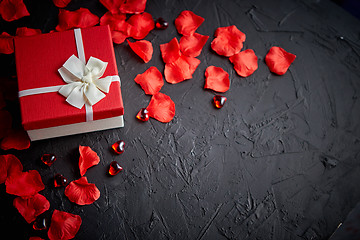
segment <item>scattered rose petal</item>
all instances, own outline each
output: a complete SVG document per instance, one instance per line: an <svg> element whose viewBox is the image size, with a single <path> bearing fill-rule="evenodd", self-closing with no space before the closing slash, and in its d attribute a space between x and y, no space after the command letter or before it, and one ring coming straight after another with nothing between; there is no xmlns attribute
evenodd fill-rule
<svg viewBox="0 0 360 240"><path fill-rule="evenodd" d="M152 57L153 53L153 48L152 43L146 40L141 40L139 41L133 42L127 41L131 49L146 63L150 61Z"/></svg>
<svg viewBox="0 0 360 240"><path fill-rule="evenodd" d="M87 169L95 165L97 165L100 161L100 159L96 152L91 149L90 147L86 146L79 146L80 157L79 160L79 167L81 176L82 176L86 173Z"/></svg>
<svg viewBox="0 0 360 240"><path fill-rule="evenodd" d="M153 66L146 70L143 74L139 74L135 77L134 81L139 84L146 94L151 95L158 93L164 84L163 78L161 73L157 68Z"/></svg>
<svg viewBox="0 0 360 240"><path fill-rule="evenodd" d="M155 25L154 21L151 14L144 12L145 13L134 15L133 15L126 21L132 26L130 27L129 28L128 35L133 38L136 39L142 39L146 37L150 31L154 29Z"/></svg>
<svg viewBox="0 0 360 240"><path fill-rule="evenodd" d="M60 9L58 17L59 21L58 25L56 27L56 31L63 31L75 28L84 28L94 26L99 23L99 18L95 15L91 13L88 9L84 8L81 8L75 11L69 11L64 9Z"/></svg>
<svg viewBox="0 0 360 240"><path fill-rule="evenodd" d="M72 1L70 0L53 0L54 5L60 8L64 8Z"/></svg>
<svg viewBox="0 0 360 240"><path fill-rule="evenodd" d="M101 4L103 4L111 13L116 14L120 13L120 7L123 3L126 0L99 0Z"/></svg>
<svg viewBox="0 0 360 240"><path fill-rule="evenodd" d="M217 92L225 92L229 90L230 85L229 74L225 71L222 68L213 66L209 66L206 70L205 72L205 76L206 80L204 88L209 89L211 89Z"/></svg>
<svg viewBox="0 0 360 240"><path fill-rule="evenodd" d="M0 36L0 53L6 54L10 54L14 52L14 43L13 39L14 37L5 32L3 32Z"/></svg>
<svg viewBox="0 0 360 240"><path fill-rule="evenodd" d="M168 96L160 92L154 95L153 95L149 104L146 109L148 110L148 115L151 117L156 119L161 122L166 123L171 121L175 115L175 105L174 103L169 96Z"/></svg>
<svg viewBox="0 0 360 240"><path fill-rule="evenodd" d="M16 36L24 37L25 36L30 36L42 34L41 30L39 29L35 29L24 27L19 27L21 28L17 28L16 32Z"/></svg>
<svg viewBox="0 0 360 240"><path fill-rule="evenodd" d="M0 2L0 14L5 21L13 21L21 18L25 16L29 16L30 15L27 9L25 3L24 5L23 0L4 0Z"/></svg>
<svg viewBox="0 0 360 240"><path fill-rule="evenodd" d="M41 238L36 236L32 236L34 237L30 237L29 240L45 240Z"/></svg>
<svg viewBox="0 0 360 240"><path fill-rule="evenodd" d="M5 150L14 149L18 150L22 150L26 149L30 147L30 140L26 132L22 129L11 129L7 134L2 140L0 146L1 149Z"/></svg>
<svg viewBox="0 0 360 240"><path fill-rule="evenodd" d="M204 21L205 19L195 14L192 11L186 10L182 12L181 12L177 18L175 20L175 25L178 32L180 34L187 36L192 35L197 29Z"/></svg>
<svg viewBox="0 0 360 240"><path fill-rule="evenodd" d="M71 201L79 205L87 205L91 204L95 201L100 197L100 193L99 189L94 185L96 184L88 183L88 182L86 177L81 177L80 179L70 182L68 186L65 189L65 194L69 199Z"/></svg>
<svg viewBox="0 0 360 240"><path fill-rule="evenodd" d="M182 56L178 58L175 62L165 64L164 74L165 76L166 81L169 83L175 84L183 81L192 78L192 74L193 74L200 63L199 59L182 55Z"/></svg>
<svg viewBox="0 0 360 240"><path fill-rule="evenodd" d="M211 42L211 47L217 54L229 57L241 51L244 42L246 38L246 35L239 30L235 25L231 25L233 26L223 27L219 27L215 32L215 39Z"/></svg>
<svg viewBox="0 0 360 240"><path fill-rule="evenodd" d="M12 119L11 115L8 111L4 110L0 110L0 139L6 136L11 129L12 123Z"/></svg>
<svg viewBox="0 0 360 240"><path fill-rule="evenodd" d="M279 47L272 47L267 54L265 58L265 61L270 71L276 74L281 75L285 74L287 70L292 63L295 59L296 55L290 53L285 51L283 48Z"/></svg>
<svg viewBox="0 0 360 240"><path fill-rule="evenodd" d="M187 56L194 57L195 57L199 56L201 52L203 47L207 41L209 37L209 36L202 35L197 33L193 33L195 34L189 36L185 36L181 37L180 42L180 49L183 54Z"/></svg>
<svg viewBox="0 0 360 240"><path fill-rule="evenodd" d="M34 195L45 188L45 187L41 179L41 177L38 171L34 170L31 170L27 172L17 172L16 174L12 174L8 176L5 182L6 188L6 193L11 194L23 197L29 197Z"/></svg>
<svg viewBox="0 0 360 240"><path fill-rule="evenodd" d="M38 216L44 212L49 209L50 205L49 201L43 195L39 194L35 194L35 195L29 198L25 198L19 197L15 198L13 202L14 207L15 207L28 223L29 223L33 222L36 218Z"/></svg>
<svg viewBox="0 0 360 240"><path fill-rule="evenodd" d="M126 14L113 14L109 11L102 16L100 20L100 25L109 25L111 31L113 42L119 44L123 43L128 36L128 31L129 25L126 21Z"/></svg>
<svg viewBox="0 0 360 240"><path fill-rule="evenodd" d="M172 63L176 61L180 56L181 55L179 42L178 41L176 38L173 38L169 43L161 44L160 47L162 58L165 63Z"/></svg>
<svg viewBox="0 0 360 240"><path fill-rule="evenodd" d="M66 240L74 238L77 233L78 232L82 222L81 217L78 215L73 214L61 211L55 209L52 215L51 222L51 224L48 232L48 236L50 240Z"/></svg>
<svg viewBox="0 0 360 240"><path fill-rule="evenodd" d="M23 167L19 159L15 156L11 154L7 154L9 155L0 155L0 184L5 183L6 180L8 176L15 175L19 173L22 173L23 169Z"/></svg>
<svg viewBox="0 0 360 240"><path fill-rule="evenodd" d="M121 13L134 14L138 14L144 12L145 10L147 0L127 0L123 2L120 7L120 11Z"/></svg>
<svg viewBox="0 0 360 240"><path fill-rule="evenodd" d="M258 66L258 59L253 50L252 49L248 49L246 50L241 52L230 57L229 60L234 64L234 68L238 75L243 76L241 77L246 77L250 76L253 72L257 70Z"/></svg>

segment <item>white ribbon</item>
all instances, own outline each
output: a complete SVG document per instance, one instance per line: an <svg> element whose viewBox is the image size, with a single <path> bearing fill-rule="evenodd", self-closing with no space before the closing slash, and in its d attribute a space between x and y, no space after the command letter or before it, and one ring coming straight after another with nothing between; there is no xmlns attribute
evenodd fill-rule
<svg viewBox="0 0 360 240"><path fill-rule="evenodd" d="M64 64L58 71L63 79L67 84L62 87L58 92L65 97L67 102L71 105L77 108L81 109L86 102L92 106L98 102L106 96L103 92L108 93L111 84L112 78L111 76L101 78L104 73L108 63L102 61L91 56L86 65L73 54Z"/></svg>
<svg viewBox="0 0 360 240"><path fill-rule="evenodd" d="M66 97L66 101L73 106L81 109L85 104L86 117L86 121L93 121L93 111L92 106L98 102L106 96L103 92L108 93L112 82L120 82L119 75L109 76L101 78L104 73L108 63L100 60L94 57L90 57L90 58L85 66L85 56L81 33L81 29L74 29L75 38L79 59L74 54L65 62L63 66L58 70L62 78L67 84L40 88L37 88L19 91L19 97L53 92L57 92Z"/></svg>

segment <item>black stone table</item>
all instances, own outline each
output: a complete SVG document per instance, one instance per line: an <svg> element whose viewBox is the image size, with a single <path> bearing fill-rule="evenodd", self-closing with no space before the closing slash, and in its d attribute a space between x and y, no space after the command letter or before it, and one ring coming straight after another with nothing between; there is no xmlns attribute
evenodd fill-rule
<svg viewBox="0 0 360 240"><path fill-rule="evenodd" d="M170 22L167 30L153 30L146 38L155 46L152 61L144 65L126 43L114 46L121 80L125 112L125 128L32 142L30 149L19 151L0 151L1 154L13 153L22 161L25 170L38 169L47 188L41 192L50 202L49 216L56 209L80 215L83 222L75 239L328 239L360 199L360 124L360 22L355 18L329 1L321 0L234 1L228 0L187 0L177 1L149 0L145 9L155 18L162 17ZM165 83L161 91L171 97L176 105L176 116L170 123L164 124L152 119L145 123L135 120L136 113L151 100L134 81L135 76L154 65L162 72L164 68L158 45L169 42L173 37L181 38L174 26L175 19L182 10L190 10L206 19L196 32L211 36L199 57L201 63L191 79L175 85ZM215 54L210 47L216 27L234 25L246 34L244 49L253 49L259 58L259 69L247 78L238 77L228 59ZM51 185L54 173L62 173L71 181L80 178L78 166L78 145L88 145L99 154L101 161L99 165L88 170L86 177L100 189L101 197L89 206L79 206L69 201L62 188L56 189ZM5 187L3 183L0 187L0 227L2 236L11 236L15 239L28 239L31 235L46 238L46 232L34 231L12 205L14 197L5 193ZM48 32L56 27L58 9L48 0L24 0L32 16L10 23L0 22L1 29L15 35L15 27L26 26ZM205 69L212 65L221 67L230 74L231 88L224 95L229 99L220 111L212 106L213 91L203 90ZM281 77L270 73L264 61L265 56L271 46L279 46L298 56L287 73ZM101 17L107 10L96 0L73 0L66 9L71 10L86 7ZM15 74L14 56L1 55L1 76L10 76ZM113 178L107 175L108 165L116 159L125 170ZM120 139L126 141L126 151L120 156L112 154L111 145ZM39 161L43 153L55 153L58 159L50 168ZM7 104L16 117L17 105L16 101Z"/></svg>

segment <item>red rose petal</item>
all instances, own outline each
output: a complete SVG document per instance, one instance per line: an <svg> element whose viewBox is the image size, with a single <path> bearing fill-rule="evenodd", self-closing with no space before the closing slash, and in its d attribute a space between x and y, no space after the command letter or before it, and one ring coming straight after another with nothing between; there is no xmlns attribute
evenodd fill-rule
<svg viewBox="0 0 360 240"><path fill-rule="evenodd" d="M6 54L10 54L14 52L14 43L13 39L14 37L5 32L3 32L0 36L0 53Z"/></svg>
<svg viewBox="0 0 360 240"><path fill-rule="evenodd" d="M30 140L26 132L22 129L15 129L17 130L11 129L3 139L1 142L0 147L1 149L5 150L14 149L18 150L22 150L26 149L30 147Z"/></svg>
<svg viewBox="0 0 360 240"><path fill-rule="evenodd" d="M117 44L120 44L124 42L128 36L128 35L123 33L119 31L111 31L112 39L113 42Z"/></svg>
<svg viewBox="0 0 360 240"><path fill-rule="evenodd" d="M93 166L98 164L100 161L100 159L96 152L93 151L90 147L86 146L79 146L80 157L79 160L79 167L81 176L82 176L86 173L87 169Z"/></svg>
<svg viewBox="0 0 360 240"><path fill-rule="evenodd" d="M215 32L215 36L216 38L212 41L211 46L211 47L217 54L229 57L241 51L244 42L246 38L246 35L239 30L235 25L230 26L218 28Z"/></svg>
<svg viewBox="0 0 360 240"><path fill-rule="evenodd" d="M222 68L213 66L209 66L206 70L205 72L205 76L206 80L204 88L209 89L211 89L217 92L225 92L229 90L230 85L229 74L225 71Z"/></svg>
<svg viewBox="0 0 360 240"><path fill-rule="evenodd" d="M24 37L25 36L30 36L42 34L41 30L39 29L35 29L24 27L19 27L21 28L17 28L16 32L16 36Z"/></svg>
<svg viewBox="0 0 360 240"><path fill-rule="evenodd" d="M155 25L152 15L148 13L144 12L145 13L134 15L133 15L126 21L132 26L130 27L129 28L128 35L133 38L136 39L142 39L146 37L150 31L154 29Z"/></svg>
<svg viewBox="0 0 360 240"><path fill-rule="evenodd" d="M138 14L144 12L145 10L147 0L127 0L123 2L120 7L120 11L121 13L134 14Z"/></svg>
<svg viewBox="0 0 360 240"><path fill-rule="evenodd" d="M53 0L54 5L60 8L64 8L72 1L70 0Z"/></svg>
<svg viewBox="0 0 360 240"><path fill-rule="evenodd" d="M0 139L6 136L11 129L12 123L12 119L11 115L8 111L4 110L0 110Z"/></svg>
<svg viewBox="0 0 360 240"><path fill-rule="evenodd" d="M57 210L54 210L51 220L51 224L48 232L48 236L50 240L66 240L74 238L79 230L80 227L82 222L81 217L78 215L73 214Z"/></svg>
<svg viewBox="0 0 360 240"><path fill-rule="evenodd" d="M7 154L9 155L0 155L0 184L5 183L6 180L8 176L15 175L19 173L22 173L23 169L23 167L19 159L13 155L11 154Z"/></svg>
<svg viewBox="0 0 360 240"><path fill-rule="evenodd" d="M176 38L173 38L169 43L161 44L160 47L162 58L165 63L172 63L176 61L180 56L181 55L179 42L178 41Z"/></svg>
<svg viewBox="0 0 360 240"><path fill-rule="evenodd" d="M151 95L158 93L164 84L163 78L161 72L155 67L150 67L150 68L146 70L143 74L139 74L135 77L134 81L139 84L146 94Z"/></svg>
<svg viewBox="0 0 360 240"><path fill-rule="evenodd" d="M68 186L65 189L65 194L69 199L71 201L79 205L87 205L91 204L95 201L100 197L100 193L99 189L94 185L96 184L88 183L88 182L86 177L81 177L80 179L70 182Z"/></svg>
<svg viewBox="0 0 360 240"><path fill-rule="evenodd" d="M178 58L175 62L165 64L164 74L165 76L166 81L169 83L175 84L183 81L192 78L192 74L193 74L200 63L199 59L182 55L182 56Z"/></svg>
<svg viewBox="0 0 360 240"><path fill-rule="evenodd" d="M43 195L39 194L35 194L35 195L29 198L24 199L26 198L19 197L15 198L13 202L14 207L15 207L28 223L29 223L33 222L36 218L38 216L50 208L50 204L48 200Z"/></svg>
<svg viewBox="0 0 360 240"><path fill-rule="evenodd" d="M75 11L68 11L64 9L60 9L58 17L59 21L58 25L56 27L56 31L63 31L75 28L84 28L93 26L99 23L99 18L95 15L91 13L88 9L84 8L81 8Z"/></svg>
<svg viewBox="0 0 360 240"><path fill-rule="evenodd" d="M229 60L234 64L234 68L238 75L243 76L241 77L246 77L250 76L253 72L257 70L258 66L258 59L253 50L252 49L248 49L246 50L241 52L230 57Z"/></svg>
<svg viewBox="0 0 360 240"><path fill-rule="evenodd" d="M176 28L180 35L181 34L187 36L192 35L197 29L204 21L205 19L195 14L192 11L186 10L182 12L181 12L177 18L175 20L175 24Z"/></svg>
<svg viewBox="0 0 360 240"><path fill-rule="evenodd" d="M126 0L99 0L101 4L103 4L111 13L116 14L120 13L120 7L124 2Z"/></svg>
<svg viewBox="0 0 360 240"><path fill-rule="evenodd" d="M202 35L197 33L193 33L195 34L189 36L185 36L181 37L180 42L180 49L183 54L187 56L194 57L195 57L199 56L201 52L203 47L207 41L209 37L209 36Z"/></svg>
<svg viewBox="0 0 360 240"><path fill-rule="evenodd" d="M295 59L296 55L290 53L285 51L283 48L279 47L272 47L269 51L265 58L265 61L271 72L272 72L276 74L281 75L285 74L287 70L292 63Z"/></svg>
<svg viewBox="0 0 360 240"><path fill-rule="evenodd" d="M30 15L24 3L23 4L23 0L4 0L0 2L0 14L5 21L13 21L21 18L25 16L29 16Z"/></svg>
<svg viewBox="0 0 360 240"><path fill-rule="evenodd" d="M169 96L168 96L160 92L154 95L153 95L149 104L146 109L148 110L148 115L151 117L156 119L161 122L166 123L171 121L175 115L175 105L174 103Z"/></svg>
<svg viewBox="0 0 360 240"><path fill-rule="evenodd" d="M114 30L123 32L124 34L127 32L128 24L126 21L126 14L112 14L110 11L106 13L100 18L100 25L109 25L110 29L110 30Z"/></svg>
<svg viewBox="0 0 360 240"><path fill-rule="evenodd" d="M6 193L11 194L23 197L29 197L34 195L45 188L40 175L37 170L31 170L27 172L19 172L15 174L10 174L12 175L8 176L5 183L6 187Z"/></svg>
<svg viewBox="0 0 360 240"><path fill-rule="evenodd" d="M131 49L146 63L150 61L152 57L153 53L153 48L152 43L146 40L141 40L139 41L133 42L127 41Z"/></svg>

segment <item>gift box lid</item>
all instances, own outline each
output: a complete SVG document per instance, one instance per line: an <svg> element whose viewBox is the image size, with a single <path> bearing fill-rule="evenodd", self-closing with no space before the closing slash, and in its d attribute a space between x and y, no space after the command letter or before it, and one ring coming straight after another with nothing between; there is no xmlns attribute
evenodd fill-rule
<svg viewBox="0 0 360 240"><path fill-rule="evenodd" d="M66 84L59 74L58 69L73 55L78 56L74 30L52 33L26 37L15 37L15 53L19 92L31 89L62 85ZM23 127L27 130L39 129L77 123L86 121L86 112L85 107L79 109L70 105L66 100L66 98L57 92L44 93L20 97L20 105ZM81 29L81 33L86 62L90 57L94 57L108 63L107 67L102 77L118 75L115 57L109 26L99 26L90 28ZM112 82L109 91L104 98L92 106L93 112L93 120L97 120L120 116L124 114L124 111L120 87L120 82Z"/></svg>

